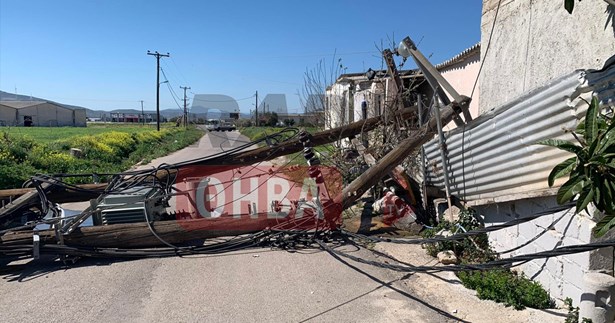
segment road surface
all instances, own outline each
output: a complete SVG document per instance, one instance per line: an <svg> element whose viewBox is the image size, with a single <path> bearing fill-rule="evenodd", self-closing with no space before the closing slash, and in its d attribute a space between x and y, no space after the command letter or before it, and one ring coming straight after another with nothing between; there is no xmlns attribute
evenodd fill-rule
<svg viewBox="0 0 615 323"><path fill-rule="evenodd" d="M420 293L412 287L413 277L378 268L340 261L322 250L306 250L292 253L284 251L265 249L252 249L214 256L198 256L124 261L109 259L81 259L74 265L66 266L50 258L9 263L0 263L0 310L3 322L43 321L48 322L104 322L119 321L142 322L416 322L455 322L459 320L453 312L435 298L428 301L415 296ZM248 139L235 132L209 134L192 146L163 158L157 159L152 163L181 161L207 155L242 143ZM347 249L358 255L374 259L370 252Z"/></svg>

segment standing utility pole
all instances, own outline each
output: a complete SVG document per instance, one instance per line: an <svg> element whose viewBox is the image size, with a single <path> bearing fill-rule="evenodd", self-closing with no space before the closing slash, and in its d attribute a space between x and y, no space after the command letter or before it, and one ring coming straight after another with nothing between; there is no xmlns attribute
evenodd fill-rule
<svg viewBox="0 0 615 323"><path fill-rule="evenodd" d="M156 57L157 61L157 73L156 90L156 94L157 98L156 102L157 116L157 130L160 131L160 118L159 99L159 90L160 84L159 80L160 70L160 58L163 57L169 57L170 55L169 53L165 54L161 54L157 51L153 53L148 50L146 55L151 55Z"/></svg>
<svg viewBox="0 0 615 323"><path fill-rule="evenodd" d="M140 99L142 112L141 118L142 116L142 122L144 126L145 124L145 119L143 107L143 102L145 101L141 100Z"/></svg>
<svg viewBox="0 0 615 323"><path fill-rule="evenodd" d="M258 91L256 91L255 97L256 95L255 110L255 124L258 128L259 124L258 113Z"/></svg>
<svg viewBox="0 0 615 323"><path fill-rule="evenodd" d="M180 86L180 88L184 90L184 126L187 127L188 122L187 107L187 103L186 90L188 89L192 89L189 87L184 87Z"/></svg>

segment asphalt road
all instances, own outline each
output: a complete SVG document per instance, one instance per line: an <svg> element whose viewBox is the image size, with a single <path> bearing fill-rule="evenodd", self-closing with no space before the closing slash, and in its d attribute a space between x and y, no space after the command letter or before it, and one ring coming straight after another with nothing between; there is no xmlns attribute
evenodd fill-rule
<svg viewBox="0 0 615 323"><path fill-rule="evenodd" d="M374 267L345 263L323 251L307 250L292 253L284 251L264 249L251 249L243 251L214 256L195 256L180 258L148 259L126 261L91 259L83 259L68 267L53 259L7 263L0 262L0 311L3 322L41 321L50 322L65 322L74 321L97 322L121 321L142 322L325 322L331 321L352 322L432 322L457 321L453 315L440 309L442 305L417 298L411 286L414 276L404 277L398 273ZM207 134L199 143L161 159L156 159L153 163L170 162L199 157L240 144L247 139L234 132ZM357 254L374 258L370 252L348 249Z"/></svg>

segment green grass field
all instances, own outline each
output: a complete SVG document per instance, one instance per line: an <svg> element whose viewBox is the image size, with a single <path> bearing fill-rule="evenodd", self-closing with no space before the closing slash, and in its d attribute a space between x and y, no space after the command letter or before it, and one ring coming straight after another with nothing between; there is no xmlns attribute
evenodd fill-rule
<svg viewBox="0 0 615 323"><path fill-rule="evenodd" d="M137 124L113 124L91 123L86 127L0 127L0 133L5 132L12 136L26 136L40 143L47 143L61 139L68 139L72 137L87 135L96 135L107 132L112 131L131 133L137 133L154 130L156 129L156 124L150 124L143 125ZM161 124L161 128L175 127L175 123L167 123L165 124Z"/></svg>
<svg viewBox="0 0 615 323"><path fill-rule="evenodd" d="M247 137L251 140L256 140L283 130L283 128L277 127L240 127L239 130L241 134ZM332 144L323 145L314 147L314 151L318 153L325 160L321 160L326 164L328 162L327 157L333 154L338 149ZM304 157L302 152L298 152L286 156L290 162L289 164L308 165ZM313 127L303 127L306 131L310 133L314 133L320 131L320 129ZM265 146L262 143L261 146Z"/></svg>
<svg viewBox="0 0 615 323"><path fill-rule="evenodd" d="M105 124L80 128L0 127L0 189L20 187L24 181L36 174L96 174L115 173L127 170L137 163L144 163L190 145L202 137L203 131L193 126L186 128L167 123L159 132L153 126ZM74 184L88 183L94 180L92 176L65 177L66 182ZM81 149L81 156L75 156L68 152L72 148ZM110 180L100 176L101 181Z"/></svg>

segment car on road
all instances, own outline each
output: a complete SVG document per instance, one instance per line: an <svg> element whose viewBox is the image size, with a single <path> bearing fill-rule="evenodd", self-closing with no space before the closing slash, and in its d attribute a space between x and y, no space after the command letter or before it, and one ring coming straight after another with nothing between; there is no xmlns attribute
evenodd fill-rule
<svg viewBox="0 0 615 323"><path fill-rule="evenodd" d="M232 131L236 130L236 128L234 124L226 122L222 122L214 126L214 130L217 131Z"/></svg>

